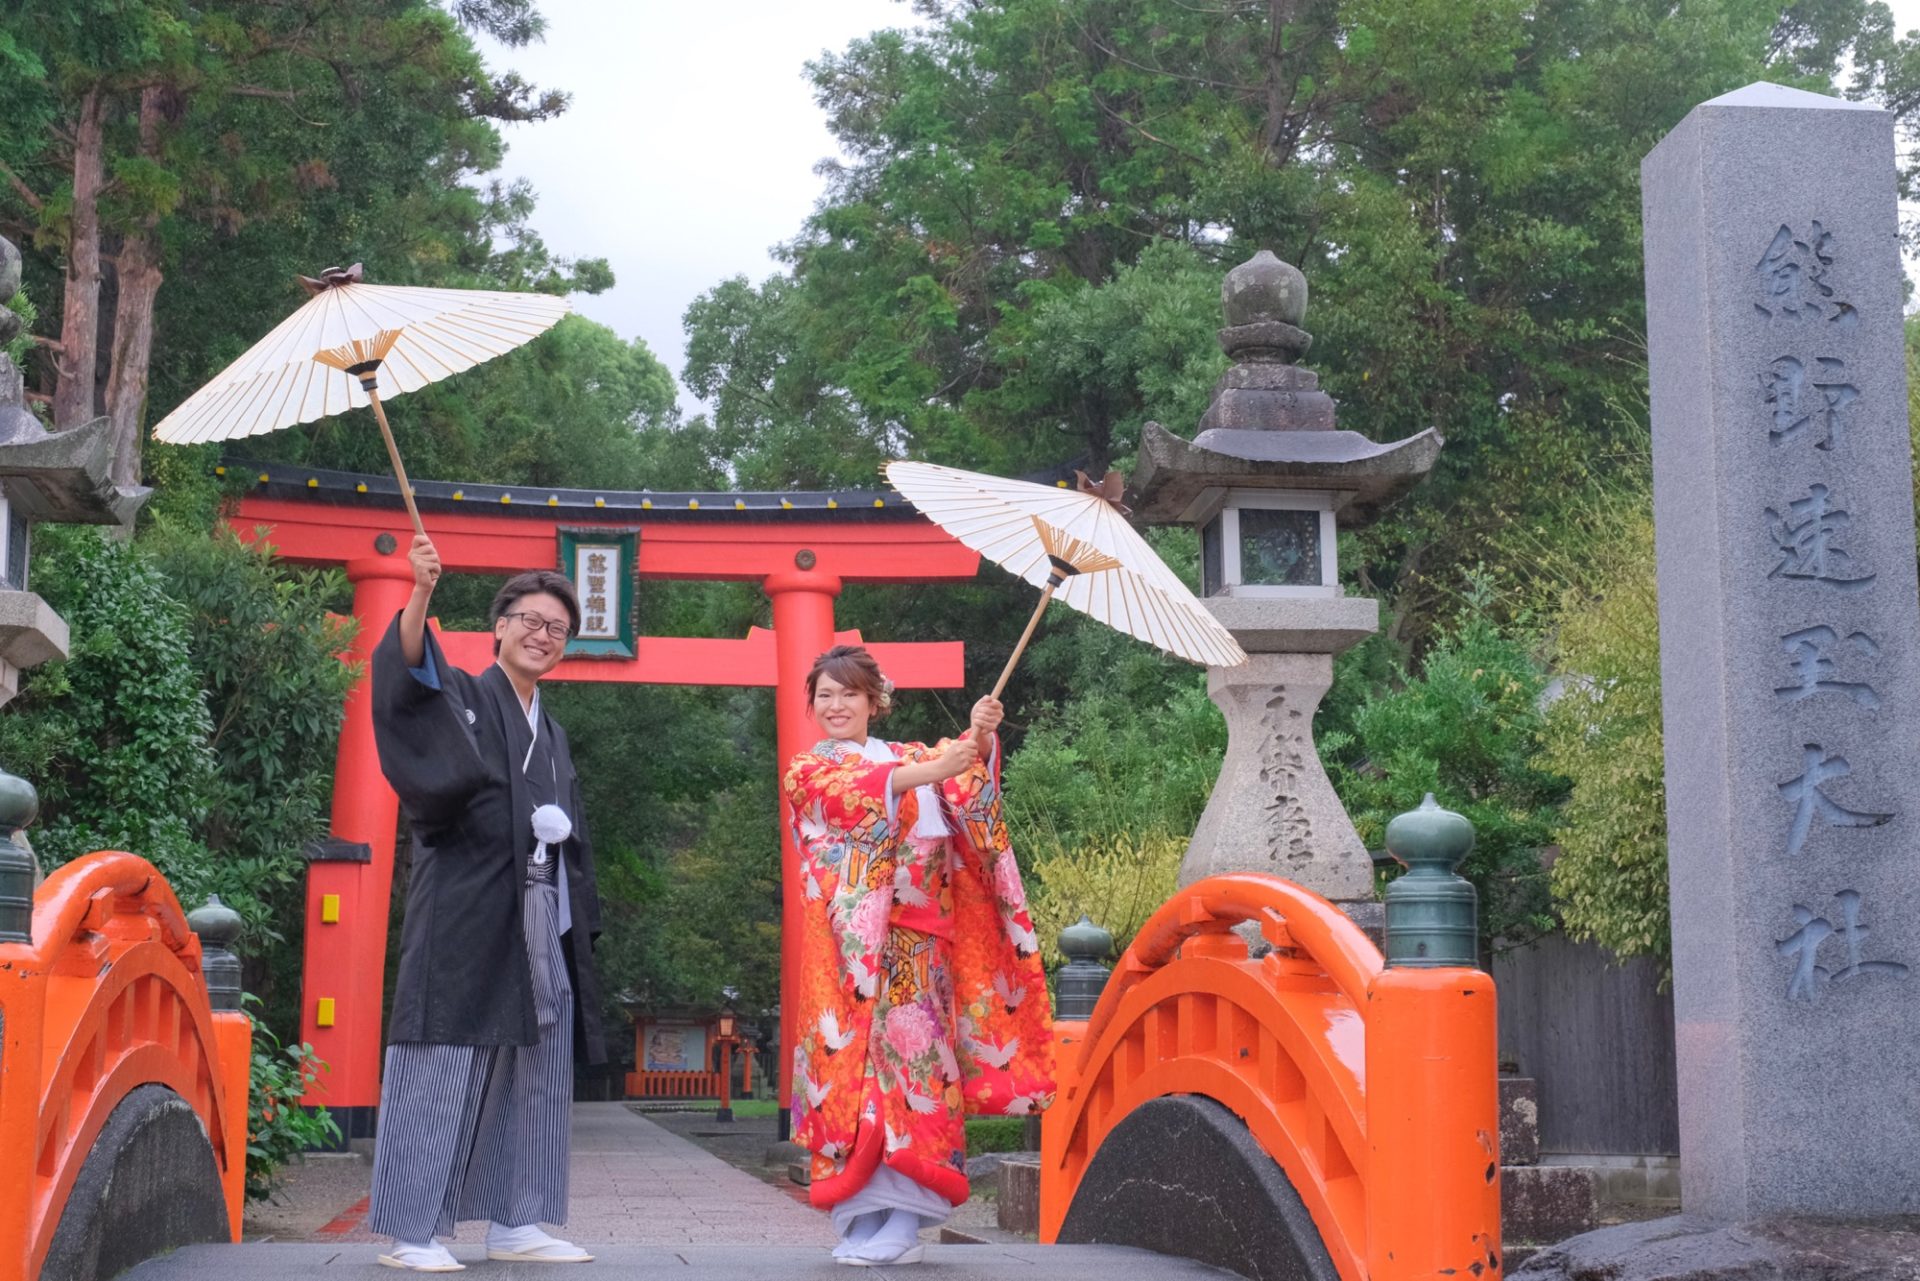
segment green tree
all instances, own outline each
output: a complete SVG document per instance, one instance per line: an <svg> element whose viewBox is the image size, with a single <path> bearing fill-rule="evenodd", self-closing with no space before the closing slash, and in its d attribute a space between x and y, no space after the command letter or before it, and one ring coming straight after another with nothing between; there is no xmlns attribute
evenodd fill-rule
<svg viewBox="0 0 1920 1281"><path fill-rule="evenodd" d="M1407 653L1429 632L1476 563L1493 563L1508 530L1554 524L1556 498L1617 442L1608 403L1639 378L1634 335L1641 325L1638 158L1696 102L1760 78L1826 89L1849 60L1856 94L1892 85L1920 60L1890 38L1884 6L1851 0L1782 7L1753 0L1705 0L1682 8L1633 0L1566 0L1544 7L1507 0L1277 0L1199 6L1167 0L926 0L921 30L880 32L814 64L814 84L846 160L830 166L828 196L785 250L790 270L758 287L722 285L688 311L690 374L753 475L847 477L889 452L1014 472L1067 459L1125 461L1142 418L1189 431L1206 377L1217 366L1204 279L1264 244L1303 268L1314 288L1312 358L1352 428L1385 440L1435 425L1449 440L1439 471L1420 494L1353 544L1358 585L1391 601L1387 635Z"/></svg>
<svg viewBox="0 0 1920 1281"><path fill-rule="evenodd" d="M366 242L369 222L384 215L380 238L410 246L375 269L392 282L424 262L443 280L463 269L524 287L602 289L611 280L602 262L574 269L551 255L526 223L532 197L524 186L472 187L466 180L497 165L502 147L490 120L540 120L565 109L565 95L540 92L513 74L490 75L458 23L465 21L519 42L538 37L540 18L524 0L467 0L451 15L425 0L393 5L363 0L314 8L286 4L157 0L57 0L31 7L10 29L7 58L47 73L9 96L38 127L0 136L0 224L32 233L40 252L59 262L61 318L46 348L56 356L52 416L63 427L90 418L99 404L115 424L117 484L135 484L154 359L162 283L181 264L221 276L226 254L203 252L247 228L273 230L283 253L302 231L332 230L324 257ZM214 331L190 330L197 346L235 329L246 316L243 293L217 291ZM343 186L353 235L314 218L317 195Z"/></svg>
<svg viewBox="0 0 1920 1281"><path fill-rule="evenodd" d="M19 699L0 720L0 760L36 785L42 799L42 818L32 835L44 866L56 866L97 849L127 850L145 857L167 875L182 903L196 904L212 891L227 891L198 836L215 788L216 760L206 744L214 726L191 658L189 612L168 594L165 580L139 549L89 528L48 526L38 532L34 587L68 622L71 654L22 674ZM235 903L237 909L260 916L260 905Z"/></svg>
<svg viewBox="0 0 1920 1281"><path fill-rule="evenodd" d="M1428 650L1417 673L1408 673L1399 687L1367 696L1354 714L1351 733L1321 732L1320 745L1336 787L1367 847L1382 848L1386 824L1430 794L1474 823L1477 842L1459 871L1478 889L1483 947L1517 946L1555 926L1542 856L1553 840L1567 784L1538 758L1537 740L1541 727L1540 699L1548 680L1523 643L1490 620L1484 595L1469 602L1463 619Z"/></svg>
<svg viewBox="0 0 1920 1281"><path fill-rule="evenodd" d="M1593 512L1589 557L1578 580L1566 586L1555 626L1555 660L1562 692L1548 709L1542 734L1542 764L1571 781L1556 839L1561 850L1552 870L1552 891L1569 934L1596 941L1620 957L1650 955L1666 967L1671 959L1658 616L1650 494L1644 484L1632 486Z"/></svg>

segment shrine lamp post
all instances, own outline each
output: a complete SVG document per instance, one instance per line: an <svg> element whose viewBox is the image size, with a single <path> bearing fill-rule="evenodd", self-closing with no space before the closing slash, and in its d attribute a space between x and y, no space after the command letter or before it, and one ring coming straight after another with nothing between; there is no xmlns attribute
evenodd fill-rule
<svg viewBox="0 0 1920 1281"><path fill-rule="evenodd" d="M721 1051L720 1086L720 1103L715 1115L716 1121L730 1122L734 1119L731 1104L731 1052L736 1039L737 1016L734 1004L737 994L736 988L728 987L721 990L726 1003L718 1017L716 1039Z"/></svg>
<svg viewBox="0 0 1920 1281"><path fill-rule="evenodd" d="M1231 360L1191 441L1146 423L1131 486L1139 519L1148 524L1190 524L1200 533L1202 601L1250 655L1243 667L1209 669L1208 692L1228 722L1229 742L1221 773L1181 865L1180 884L1230 871L1264 871L1284 876L1339 904L1364 926L1379 928L1371 860L1324 772L1311 733L1312 716L1332 680L1332 659L1378 629L1378 602L1344 595L1338 579L1337 530L1362 527L1420 482L1436 462L1442 441L1432 428L1385 446L1335 424L1336 406L1311 371L1295 364L1312 343L1304 328L1307 282L1298 270L1263 249L1223 280L1221 346Z"/></svg>

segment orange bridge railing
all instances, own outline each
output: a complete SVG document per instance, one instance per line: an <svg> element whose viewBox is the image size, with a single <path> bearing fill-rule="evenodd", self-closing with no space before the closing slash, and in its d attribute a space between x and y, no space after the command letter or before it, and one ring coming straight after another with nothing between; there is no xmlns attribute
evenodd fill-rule
<svg viewBox="0 0 1920 1281"><path fill-rule="evenodd" d="M1059 1094L1043 1121L1041 1240L1055 1242L1093 1155L1116 1125L1148 1101L1171 1095L1202 1095L1235 1112L1287 1176L1308 1210L1343 1281L1391 1281L1439 1276L1494 1278L1500 1275L1496 1001L1490 977L1470 968L1388 968L1369 938L1329 901L1277 876L1241 872L1205 879L1179 892L1146 923L1115 969L1090 1021L1058 1023ZM1234 926L1255 922L1273 951L1253 960Z"/></svg>
<svg viewBox="0 0 1920 1281"><path fill-rule="evenodd" d="M252 1024L243 1013L212 1011L203 981L201 947L168 883L150 863L131 854L101 851L55 871L35 892L31 943L0 943L0 1187L0 1281L38 1276L79 1171L112 1111L132 1090L149 1083L165 1086L191 1105L211 1141L234 1241L240 1238L244 1184Z"/></svg>

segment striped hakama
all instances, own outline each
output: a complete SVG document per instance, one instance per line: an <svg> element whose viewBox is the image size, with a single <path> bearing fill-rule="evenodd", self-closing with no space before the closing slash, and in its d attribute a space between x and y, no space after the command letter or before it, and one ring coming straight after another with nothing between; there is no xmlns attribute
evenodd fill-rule
<svg viewBox="0 0 1920 1281"><path fill-rule="evenodd" d="M560 891L549 874L525 885L523 916L539 1032L532 1047L397 1043L387 1047L368 1221L369 1229L400 1241L423 1244L436 1235L450 1235L456 1222L485 1219L510 1227L539 1223L563 1224L567 1215L573 1056L573 1000L562 950Z"/></svg>

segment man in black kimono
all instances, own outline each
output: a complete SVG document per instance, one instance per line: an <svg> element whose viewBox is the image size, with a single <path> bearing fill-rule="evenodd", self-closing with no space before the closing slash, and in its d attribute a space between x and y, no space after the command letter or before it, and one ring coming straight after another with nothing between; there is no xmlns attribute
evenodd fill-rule
<svg viewBox="0 0 1920 1281"><path fill-rule="evenodd" d="M451 667L426 625L429 600L442 568L431 540L417 535L411 550L415 590L373 654L373 712L379 759L413 829L412 864L388 1037L368 1225L395 1241L380 1263L409 1270L452 1271L463 1268L435 1237L452 1233L456 1221L486 1219L489 1259L586 1263L592 1256L540 1228L567 1219L570 1104L576 1051L588 1064L606 1061L591 954L600 919L590 848L581 825L581 797L565 735L541 708L537 682L559 662L581 616L571 582L552 570L523 573L504 585L492 605L496 662L479 677Z"/></svg>

